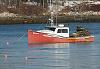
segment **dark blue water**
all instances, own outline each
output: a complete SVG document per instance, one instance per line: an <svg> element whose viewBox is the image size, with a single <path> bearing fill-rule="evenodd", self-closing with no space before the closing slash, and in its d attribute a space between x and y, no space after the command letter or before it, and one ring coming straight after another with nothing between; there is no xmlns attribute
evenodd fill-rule
<svg viewBox="0 0 100 69"><path fill-rule="evenodd" d="M86 23L82 24L76 23L72 23L68 25L71 28L70 33L72 33L75 28L75 26L79 25L88 28L88 29L91 33L91 34L95 36L95 41L91 43L69 43L45 44L40 44L29 46L28 47L27 40L27 29L33 29L34 31L36 30L43 29L45 25L41 24L31 24L25 25L27 24L21 25L0 25L0 69L100 69L100 24L98 23Z"/></svg>

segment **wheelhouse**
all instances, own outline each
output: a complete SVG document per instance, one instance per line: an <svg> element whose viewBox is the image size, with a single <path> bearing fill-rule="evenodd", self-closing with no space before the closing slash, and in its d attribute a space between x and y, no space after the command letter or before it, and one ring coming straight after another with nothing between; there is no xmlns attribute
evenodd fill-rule
<svg viewBox="0 0 100 69"><path fill-rule="evenodd" d="M56 26L52 27L54 26L50 27L46 27L47 30L53 31L53 34L55 34L62 37L69 37L69 27L64 27Z"/></svg>
<svg viewBox="0 0 100 69"><path fill-rule="evenodd" d="M57 35L64 37L69 37L69 28L67 27L60 27L56 28L56 31L55 31Z"/></svg>

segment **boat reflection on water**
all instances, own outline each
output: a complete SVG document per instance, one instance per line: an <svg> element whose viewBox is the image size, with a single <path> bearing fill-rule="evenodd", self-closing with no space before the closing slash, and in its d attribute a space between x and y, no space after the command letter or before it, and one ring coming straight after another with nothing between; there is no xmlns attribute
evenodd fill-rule
<svg viewBox="0 0 100 69"><path fill-rule="evenodd" d="M30 62L28 63L31 63L33 65L41 66L41 68L46 69L56 68L57 69L61 68L66 69L70 68L70 50L69 43L58 43L54 44L35 44L32 46L33 45L29 46L30 51L30 55L28 56L30 59L29 58Z"/></svg>
<svg viewBox="0 0 100 69"><path fill-rule="evenodd" d="M61 47L63 48L64 47L68 47L69 45L69 43L35 43L31 44L28 44L28 47L46 47L44 46L49 47L59 47L57 48Z"/></svg>

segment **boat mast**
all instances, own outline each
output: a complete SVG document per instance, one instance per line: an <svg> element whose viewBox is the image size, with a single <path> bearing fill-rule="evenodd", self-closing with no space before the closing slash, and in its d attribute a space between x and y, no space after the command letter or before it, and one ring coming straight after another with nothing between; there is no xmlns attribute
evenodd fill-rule
<svg viewBox="0 0 100 69"><path fill-rule="evenodd" d="M53 26L54 26L53 16L54 12L53 11L53 7L52 0L50 0L50 12L51 16L49 17L52 17L48 20L50 20L50 25Z"/></svg>
<svg viewBox="0 0 100 69"><path fill-rule="evenodd" d="M57 3L60 1L58 0L59 1L57 2L57 0L55 0L56 3L55 2L56 6L56 27L57 25L57 20L58 8L58 4Z"/></svg>

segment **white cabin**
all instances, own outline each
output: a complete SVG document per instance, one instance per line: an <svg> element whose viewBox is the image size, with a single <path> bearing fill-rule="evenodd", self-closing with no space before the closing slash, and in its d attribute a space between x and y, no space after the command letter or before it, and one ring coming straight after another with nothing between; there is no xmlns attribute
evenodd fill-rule
<svg viewBox="0 0 100 69"><path fill-rule="evenodd" d="M57 37L69 37L69 27L65 27L62 25L58 25L60 26L48 26L47 25L46 30L41 30L36 32L48 33L46 34L51 35Z"/></svg>

